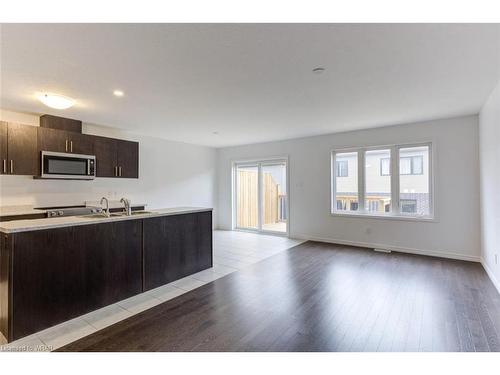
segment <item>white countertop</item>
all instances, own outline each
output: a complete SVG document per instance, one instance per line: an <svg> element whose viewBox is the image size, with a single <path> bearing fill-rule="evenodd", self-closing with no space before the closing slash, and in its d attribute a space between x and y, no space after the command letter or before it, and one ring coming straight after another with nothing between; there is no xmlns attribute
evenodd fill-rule
<svg viewBox="0 0 500 375"><path fill-rule="evenodd" d="M128 216L96 217L74 216L24 220L17 220L5 222L0 222L0 232L5 233L13 233L57 228L62 227L85 225L130 220L150 218L162 216L166 216L199 212L212 211L212 208L192 207L174 207L172 208L168 208L153 210L148 210L152 213L139 214Z"/></svg>

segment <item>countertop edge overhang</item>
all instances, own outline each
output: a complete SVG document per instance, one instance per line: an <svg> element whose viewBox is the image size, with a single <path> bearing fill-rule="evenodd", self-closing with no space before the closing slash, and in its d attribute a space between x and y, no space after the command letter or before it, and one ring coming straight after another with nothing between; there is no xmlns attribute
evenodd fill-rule
<svg viewBox="0 0 500 375"><path fill-rule="evenodd" d="M169 208L147 210L151 213L138 214L130 216L95 217L93 218L81 216L75 216L48 218L39 219L19 220L4 222L0 222L0 232L6 234L42 230L73 226L89 225L94 224L115 222L129 220L136 220L153 218L163 216L167 216L202 212L209 211L213 211L213 208L195 207L175 207Z"/></svg>

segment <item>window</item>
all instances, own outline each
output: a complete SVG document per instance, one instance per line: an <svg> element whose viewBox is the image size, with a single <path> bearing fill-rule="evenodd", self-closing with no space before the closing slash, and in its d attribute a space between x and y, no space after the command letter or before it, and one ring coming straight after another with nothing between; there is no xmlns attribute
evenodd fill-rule
<svg viewBox="0 0 500 375"><path fill-rule="evenodd" d="M381 158L380 161L380 175L383 176L390 176L390 158Z"/></svg>
<svg viewBox="0 0 500 375"><path fill-rule="evenodd" d="M373 201L367 201L368 210L371 211L378 211L379 206L378 203L380 202L376 201Z"/></svg>
<svg viewBox="0 0 500 375"><path fill-rule="evenodd" d="M332 153L332 196L332 212L342 214L349 213L365 215L427 218L432 218L433 210L431 163L431 144L417 144L415 145L396 145L377 148L373 147L336 151ZM363 167L358 171L358 165Z"/></svg>
<svg viewBox="0 0 500 375"><path fill-rule="evenodd" d="M401 199L401 212L404 213L416 213L417 211L417 200L413 199Z"/></svg>
<svg viewBox="0 0 500 375"><path fill-rule="evenodd" d="M400 158L400 175L419 175L423 174L423 157L420 155L415 155L417 156L403 157Z"/></svg>
<svg viewBox="0 0 500 375"><path fill-rule="evenodd" d="M401 214L417 216L429 216L431 213L430 178L429 173L429 153L430 148L427 144L426 146L410 147L399 148L400 168L399 185ZM411 166L410 173L406 173L408 170L402 170L401 166L402 161Z"/></svg>
<svg viewBox="0 0 500 375"><path fill-rule="evenodd" d="M343 200L337 200L337 210L345 210L345 205Z"/></svg>
<svg viewBox="0 0 500 375"><path fill-rule="evenodd" d="M367 211L385 213L385 205L390 205L391 201L391 179L389 175L380 176L379 166L383 165L382 160L388 161L389 166L388 168L390 172L391 149L377 149L375 150L369 150L364 152L365 166L364 181L365 179L365 207Z"/></svg>
<svg viewBox="0 0 500 375"><path fill-rule="evenodd" d="M348 177L348 161L346 160L341 160L337 161L337 177Z"/></svg>
<svg viewBox="0 0 500 375"><path fill-rule="evenodd" d="M347 153L337 153L335 156L335 170L333 174L335 177L336 193L333 201L336 202L335 211L343 212L358 211L359 206L358 201L358 152L349 152ZM350 173L348 173L348 166L350 169Z"/></svg>

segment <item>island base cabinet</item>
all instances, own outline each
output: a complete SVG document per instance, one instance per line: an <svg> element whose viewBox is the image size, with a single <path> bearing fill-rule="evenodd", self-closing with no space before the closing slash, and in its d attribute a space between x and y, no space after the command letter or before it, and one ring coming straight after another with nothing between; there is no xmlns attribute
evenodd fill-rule
<svg viewBox="0 0 500 375"><path fill-rule="evenodd" d="M12 234L11 279L11 325L10 340L14 340L140 293L142 289L142 223L138 220L69 227Z"/></svg>
<svg viewBox="0 0 500 375"><path fill-rule="evenodd" d="M202 270L212 267L212 212L194 213L145 219L143 225L144 279L144 290L150 290Z"/></svg>
<svg viewBox="0 0 500 375"><path fill-rule="evenodd" d="M0 233L0 344L5 340L10 342L130 297L208 268L212 266L212 211L199 212L92 224L79 225L6 234Z"/></svg>

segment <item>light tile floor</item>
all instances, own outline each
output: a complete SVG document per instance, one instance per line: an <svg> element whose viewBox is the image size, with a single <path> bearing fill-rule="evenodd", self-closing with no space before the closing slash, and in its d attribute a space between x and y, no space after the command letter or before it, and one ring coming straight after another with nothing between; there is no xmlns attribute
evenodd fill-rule
<svg viewBox="0 0 500 375"><path fill-rule="evenodd" d="M208 283L243 268L304 242L300 240L295 240L282 237L235 231L222 231L216 230L213 235L214 241L214 263L213 267L160 287L119 302L55 326L0 347L0 351L47 351L54 350L111 325Z"/></svg>
<svg viewBox="0 0 500 375"><path fill-rule="evenodd" d="M271 223L263 224L263 229L268 231L272 231L286 233L287 231L287 223L285 222L279 222L275 223Z"/></svg>

